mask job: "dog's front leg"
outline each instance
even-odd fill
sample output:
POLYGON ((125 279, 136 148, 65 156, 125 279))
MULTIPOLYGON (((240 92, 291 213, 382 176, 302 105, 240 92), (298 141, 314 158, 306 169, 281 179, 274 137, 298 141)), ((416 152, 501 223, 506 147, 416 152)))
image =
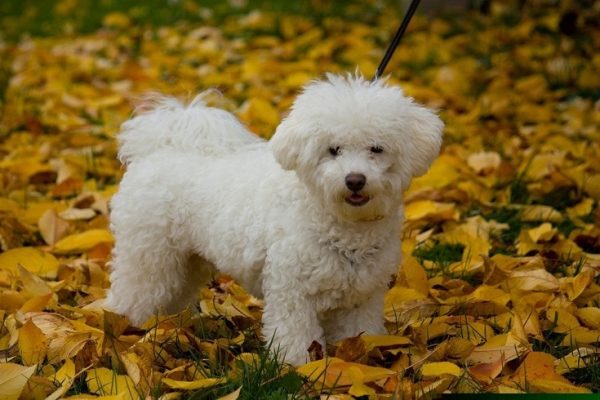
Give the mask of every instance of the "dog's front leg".
POLYGON ((293 288, 265 290, 265 304, 263 318, 263 333, 267 341, 272 340, 272 351, 283 356, 286 362, 296 365, 308 362, 308 349, 311 344, 315 340, 325 345, 323 330, 318 320, 315 305, 310 296, 303 295, 297 286, 293 288))
POLYGON ((349 309, 339 309, 334 312, 330 313, 328 320, 324 324, 327 341, 332 343, 348 337, 356 336, 361 333, 372 334, 382 334, 386 333, 383 314, 384 298, 385 288, 380 289, 382 290, 375 293, 367 300, 353 308, 349 309))

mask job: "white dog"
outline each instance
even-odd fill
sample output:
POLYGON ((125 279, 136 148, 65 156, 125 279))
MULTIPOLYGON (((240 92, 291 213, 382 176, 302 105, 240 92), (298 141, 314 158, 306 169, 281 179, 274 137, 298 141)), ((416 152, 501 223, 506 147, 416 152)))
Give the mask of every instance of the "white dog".
POLYGON ((361 77, 328 75, 326 80, 307 84, 269 143, 248 132, 231 113, 206 106, 199 97, 186 107, 173 99, 162 98, 153 109, 126 122, 120 135, 120 158, 128 169, 112 202, 112 227, 116 240, 107 307, 128 316, 135 325, 158 313, 174 313, 196 300, 197 290, 218 271, 231 275, 253 294, 265 298, 263 333, 285 352, 287 361, 297 364, 307 361, 307 349, 314 339, 322 344, 362 333, 383 334, 383 298, 390 278, 398 269, 400 254, 400 228, 403 222, 402 193, 413 177, 425 173, 440 148, 443 123, 434 113, 413 102, 399 89, 380 80, 370 82, 361 77))

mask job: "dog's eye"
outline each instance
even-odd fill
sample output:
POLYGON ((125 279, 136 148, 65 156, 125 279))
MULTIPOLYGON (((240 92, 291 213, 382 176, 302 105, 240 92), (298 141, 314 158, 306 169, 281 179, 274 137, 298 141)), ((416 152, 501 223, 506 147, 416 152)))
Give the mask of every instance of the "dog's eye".
POLYGON ((340 147, 329 147, 329 149, 328 150, 331 155, 336 156, 340 154, 340 147))
POLYGON ((383 148, 379 146, 372 146, 370 149, 371 152, 374 153, 378 154, 383 152, 383 148))

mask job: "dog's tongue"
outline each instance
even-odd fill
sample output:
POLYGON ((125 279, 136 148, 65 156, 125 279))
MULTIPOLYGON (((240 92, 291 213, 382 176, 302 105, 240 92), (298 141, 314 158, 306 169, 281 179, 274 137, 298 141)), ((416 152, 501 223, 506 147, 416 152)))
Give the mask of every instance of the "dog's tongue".
POLYGON ((346 199, 347 203, 348 203, 354 206, 360 206, 366 203, 369 199, 369 197, 357 193, 353 193, 348 197, 346 199))
POLYGON ((364 196, 355 193, 350 196, 350 200, 357 203, 362 201, 364 200, 364 196))

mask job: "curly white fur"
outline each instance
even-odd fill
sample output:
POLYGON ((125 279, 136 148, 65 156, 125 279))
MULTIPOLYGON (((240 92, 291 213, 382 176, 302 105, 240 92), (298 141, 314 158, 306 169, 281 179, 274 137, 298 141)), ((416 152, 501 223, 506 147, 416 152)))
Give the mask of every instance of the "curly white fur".
POLYGON ((125 122, 120 137, 120 157, 128 169, 112 202, 111 222, 116 242, 107 307, 127 316, 137 325, 155 314, 177 312, 194 300, 199 287, 211 277, 215 269, 232 276, 255 295, 264 297, 263 333, 284 350, 287 361, 297 364, 307 361, 307 349, 313 340, 323 343, 364 332, 383 333, 383 298, 390 276, 397 271, 400 255, 399 232, 402 221, 402 192, 413 177, 424 173, 439 151, 443 124, 437 116, 383 81, 369 82, 360 77, 328 75, 326 80, 309 83, 296 100, 288 117, 284 119, 269 143, 249 133, 230 112, 208 107, 198 98, 186 107, 172 99, 159 99, 150 111, 125 122), (367 184, 358 191, 350 191, 345 181, 348 174, 363 174, 367 184), (348 200, 353 195, 366 205, 348 200))

